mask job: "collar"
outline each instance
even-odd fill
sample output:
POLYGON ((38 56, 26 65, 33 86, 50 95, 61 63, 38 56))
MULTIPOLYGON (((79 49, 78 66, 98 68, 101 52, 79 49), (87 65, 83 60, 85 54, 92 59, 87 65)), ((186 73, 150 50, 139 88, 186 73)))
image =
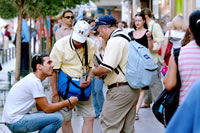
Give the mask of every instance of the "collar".
POLYGON ((110 35, 108 39, 108 40, 116 33, 122 31, 122 30, 118 28, 114 30, 113 30, 110 35))
POLYGON ((70 35, 69 41, 71 49, 74 50, 76 49, 73 43, 71 36, 70 35))
POLYGON ((64 26, 63 24, 61 27, 63 30, 73 30, 73 27, 69 28, 64 26))

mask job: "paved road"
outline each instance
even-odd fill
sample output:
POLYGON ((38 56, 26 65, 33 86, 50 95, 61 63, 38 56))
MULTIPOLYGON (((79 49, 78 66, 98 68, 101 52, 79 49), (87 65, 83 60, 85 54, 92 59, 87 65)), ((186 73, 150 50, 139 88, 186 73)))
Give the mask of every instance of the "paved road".
MULTIPOLYGON (((164 128, 163 127, 154 117, 152 113, 151 109, 141 109, 139 114, 140 118, 141 119, 135 122, 135 127, 136 133, 162 133, 164 132, 164 128)), ((1 85, 3 82, 7 82, 7 72, 11 70, 14 70, 15 62, 15 60, 14 59, 3 65, 3 71, 0 72, 0 88, 0 90, 2 86, 1 85)), ((72 121, 72 123, 74 127, 74 133, 81 133, 82 122, 83 122, 82 118, 78 117, 74 117, 72 121)), ((100 128, 99 119, 96 119, 94 125, 94 133, 102 133, 101 129, 100 128)), ((6 126, 5 126, 2 124, 0 124, 0 133, 10 133, 6 126)), ((2 109, 1 107, 0 110, 0 120, 1 122, 2 109)), ((62 133, 60 129, 58 133, 62 133)), ((48 93, 47 95, 49 95, 48 93)), ((0 98, 1 100, 1 96, 0 98)))
MULTIPOLYGON (((151 109, 141 109, 140 114, 140 120, 137 120, 135 123, 135 127, 136 133, 163 133, 164 131, 164 130, 163 126, 159 123, 157 121, 154 117, 151 111, 151 109)), ((81 117, 74 117, 72 121, 74 129, 74 133, 81 133, 81 129, 82 123, 83 121, 81 117)), ((99 122, 99 119, 97 119, 95 120, 94 129, 94 133, 102 133, 99 122)), ((7 127, 1 124, 0 125, 0 133, 11 133, 7 128, 7 127)), ((2 111, 2 107, 0 110, 0 117, 1 119, 2 111)), ((62 133, 62 131, 60 129, 58 133, 62 133)))

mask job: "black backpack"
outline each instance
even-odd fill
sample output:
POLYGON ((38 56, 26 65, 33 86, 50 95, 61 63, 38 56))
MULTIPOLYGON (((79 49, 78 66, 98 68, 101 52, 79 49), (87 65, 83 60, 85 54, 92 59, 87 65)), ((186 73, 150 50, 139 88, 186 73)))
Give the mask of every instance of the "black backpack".
POLYGON ((162 92, 154 103, 152 109, 153 113, 157 119, 159 121, 166 127, 176 110, 179 104, 179 98, 181 85, 180 76, 178 70, 178 57, 180 52, 180 48, 176 49, 174 49, 174 53, 175 61, 177 65, 177 83, 174 89, 170 91, 169 91, 165 89, 162 92))

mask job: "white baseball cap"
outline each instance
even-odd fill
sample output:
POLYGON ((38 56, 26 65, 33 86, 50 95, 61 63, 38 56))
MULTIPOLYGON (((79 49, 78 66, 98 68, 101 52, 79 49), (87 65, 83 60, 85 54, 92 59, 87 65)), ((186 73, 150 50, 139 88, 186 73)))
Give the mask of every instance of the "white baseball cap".
POLYGON ((82 20, 79 21, 75 24, 74 29, 72 33, 72 39, 78 42, 83 43, 85 42, 90 32, 91 28, 91 27, 86 21, 82 20))

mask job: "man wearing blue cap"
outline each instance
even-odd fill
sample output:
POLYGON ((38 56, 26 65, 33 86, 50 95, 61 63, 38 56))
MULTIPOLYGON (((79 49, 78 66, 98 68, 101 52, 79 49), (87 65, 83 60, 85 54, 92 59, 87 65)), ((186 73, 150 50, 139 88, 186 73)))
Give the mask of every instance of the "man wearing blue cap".
POLYGON ((105 52, 102 64, 98 67, 92 70, 93 74, 96 76, 100 76, 104 75, 106 76, 104 80, 105 83, 108 87, 107 95, 106 98, 101 116, 101 123, 102 129, 104 133, 119 133, 123 132, 128 133, 134 133, 134 122, 136 105, 139 95, 139 90, 130 88, 124 75, 127 62, 128 58, 128 48, 129 40, 124 38, 129 38, 128 35, 119 29, 117 27, 116 19, 110 15, 101 16, 97 22, 95 27, 100 34, 101 37, 106 40, 107 44, 106 45, 105 52), (125 36, 126 37, 117 36, 118 34, 125 36), (121 71, 119 68, 120 65, 121 71))

